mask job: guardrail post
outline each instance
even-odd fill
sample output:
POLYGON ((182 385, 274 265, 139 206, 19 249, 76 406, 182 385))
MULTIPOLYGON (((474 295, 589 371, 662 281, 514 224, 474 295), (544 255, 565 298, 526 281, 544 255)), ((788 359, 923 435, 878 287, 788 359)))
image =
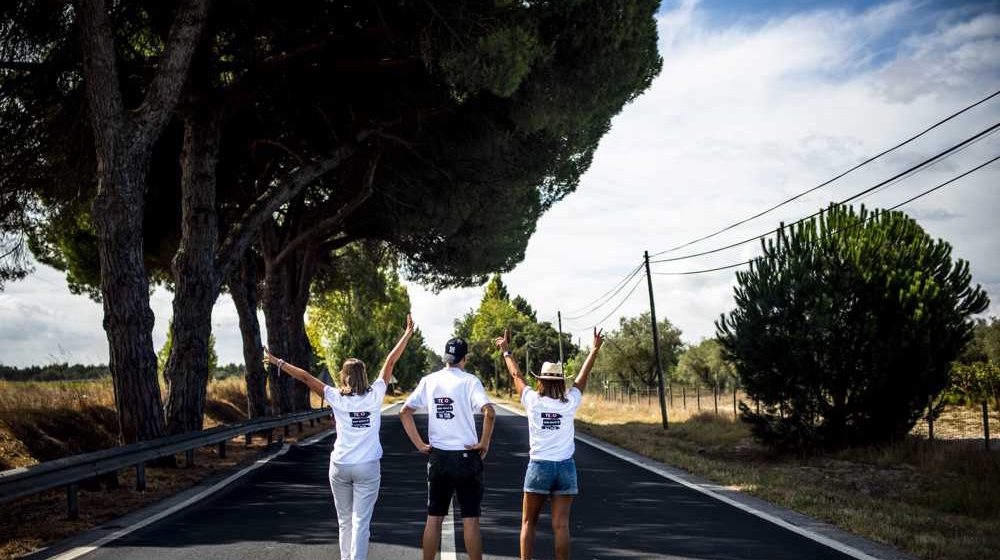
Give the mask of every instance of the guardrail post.
POLYGON ((218 442, 218 458, 226 458, 226 452, 227 440, 222 441, 218 442))
POLYGON ((315 419, 311 418, 310 417, 309 424, 309 425, 311 429, 314 425, 314 423, 315 419))
POLYGON ((79 514, 78 495, 79 486, 78 483, 71 483, 66 487, 67 493, 67 514, 69 519, 77 519, 79 514))
POLYGON ((146 463, 142 462, 135 465, 136 473, 136 490, 141 491, 145 491, 147 483, 145 468, 145 464, 146 463))
POLYGON ((303 422, 302 423, 301 421, 297 423, 297 428, 299 433, 301 433, 304 431, 303 422))
POLYGON ((283 435, 287 437, 290 433, 290 429, 288 424, 285 424, 283 427, 283 435))
POLYGON ((252 442, 252 433, 250 432, 246 432, 248 433, 244 434, 244 438, 245 446, 250 446, 252 442))
POLYGON ((273 431, 274 430, 270 429, 267 432, 267 444, 270 445, 273 441, 273 431))
POLYGON ((194 466, 194 449, 190 449, 185 452, 185 468, 190 468, 194 466))

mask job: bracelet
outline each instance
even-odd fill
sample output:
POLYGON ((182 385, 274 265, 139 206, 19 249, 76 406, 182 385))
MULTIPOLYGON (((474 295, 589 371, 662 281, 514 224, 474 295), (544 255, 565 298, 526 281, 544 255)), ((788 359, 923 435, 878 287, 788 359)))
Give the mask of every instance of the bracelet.
POLYGON ((510 357, 512 356, 512 352, 510 352, 509 350, 503 352, 503 357, 510 357))
POLYGON ((283 365, 286 363, 285 360, 281 359, 279 359, 276 365, 279 372, 283 371, 282 370, 283 365))

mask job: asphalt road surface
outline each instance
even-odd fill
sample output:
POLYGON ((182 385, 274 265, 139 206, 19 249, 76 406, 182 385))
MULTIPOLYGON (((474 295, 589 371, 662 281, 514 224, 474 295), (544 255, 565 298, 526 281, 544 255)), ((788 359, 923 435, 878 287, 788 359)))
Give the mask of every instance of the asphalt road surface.
MULTIPOLYGON (((674 558, 679 559, 847 559, 846 555, 578 441, 576 456, 581 494, 575 500, 571 522, 574 559, 674 558)), ((339 557, 335 511, 327 480, 328 458, 332 438, 306 448, 294 448, 214 496, 87 554, 85 559, 218 559, 331 560, 339 557)), ((386 412, 382 427, 383 456, 381 493, 373 517, 369 558, 376 560, 420 558, 420 542, 426 507, 425 457, 413 450, 392 407, 386 412)), ((493 444, 486 466, 486 490, 482 521, 486 558, 518 558, 518 539, 523 476, 527 462, 528 439, 525 419, 500 409, 493 444)), ((553 558, 553 543, 546 509, 539 523, 535 558, 553 558)), ((459 559, 464 557, 460 518, 455 521, 455 539, 459 559)), ((418 425, 426 427, 426 419, 418 417, 418 425)))

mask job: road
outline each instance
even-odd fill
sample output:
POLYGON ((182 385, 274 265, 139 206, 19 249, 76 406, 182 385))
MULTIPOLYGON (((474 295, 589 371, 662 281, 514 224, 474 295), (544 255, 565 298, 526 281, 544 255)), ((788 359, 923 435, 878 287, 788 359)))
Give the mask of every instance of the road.
MULTIPOLYGON (((846 555, 578 441, 576 458, 581 492, 574 505, 572 518, 573 558, 598 559, 662 558, 734 560, 739 559, 848 559, 846 555)), ((338 556, 336 520, 326 475, 331 438, 307 448, 293 448, 226 489, 166 519, 147 526, 82 557, 88 560, 246 559, 285 560, 331 560, 338 556)), ((418 558, 426 501, 425 458, 411 448, 393 408, 386 412, 381 431, 384 448, 382 490, 374 515, 369 559, 378 560, 418 558)), ((486 467, 486 494, 482 524, 487 559, 517 559, 521 488, 528 450, 526 419, 499 409, 494 441, 486 467)), ((536 558, 552 558, 552 541, 548 515, 542 514, 536 548, 536 558)), ((464 557, 460 519, 456 519, 454 540, 460 558, 464 557)), ((418 425, 426 426, 426 420, 418 417, 418 425)))

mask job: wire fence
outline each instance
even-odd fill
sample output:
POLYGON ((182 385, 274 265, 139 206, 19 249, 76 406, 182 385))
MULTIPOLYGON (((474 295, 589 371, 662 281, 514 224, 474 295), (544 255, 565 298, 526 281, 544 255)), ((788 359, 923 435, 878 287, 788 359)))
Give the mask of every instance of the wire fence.
MULTIPOLYGON (((919 420, 910 433, 914 437, 957 444, 973 445, 992 450, 1000 450, 1000 408, 994 403, 983 402, 963 405, 959 404, 945 406, 936 419, 919 420)), ((676 419, 701 413, 708 413, 737 419, 739 413, 739 402, 746 402, 753 408, 752 400, 738 386, 718 387, 704 384, 671 382, 665 386, 665 403, 672 417, 676 419)), ((604 386, 599 396, 606 401, 624 405, 649 408, 651 412, 659 409, 658 388, 611 385, 604 386)))
MULTIPOLYGON (((691 414, 706 412, 733 417, 738 416, 738 403, 747 400, 746 395, 736 386, 714 386, 696 383, 690 384, 672 382, 665 386, 665 402, 668 410, 681 411, 691 414)), ((659 409, 658 388, 621 386, 612 384, 604 387, 601 396, 605 401, 631 405, 646 406, 659 409)))
POLYGON ((1000 408, 987 401, 979 403, 962 404, 945 406, 939 416, 935 419, 928 418, 917 423, 911 432, 914 436, 936 441, 970 444, 993 450, 1000 450, 1000 408))

